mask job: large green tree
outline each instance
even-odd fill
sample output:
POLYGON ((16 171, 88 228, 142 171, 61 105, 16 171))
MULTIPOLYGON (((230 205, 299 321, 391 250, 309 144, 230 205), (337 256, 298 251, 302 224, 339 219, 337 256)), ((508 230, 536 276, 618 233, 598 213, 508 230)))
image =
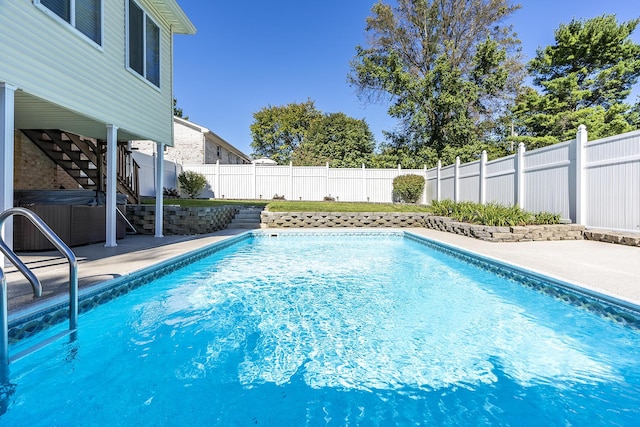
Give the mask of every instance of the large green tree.
POLYGON ((363 120, 356 119, 341 113, 327 114, 312 123, 304 140, 294 152, 292 157, 294 165, 323 165, 328 162, 332 167, 359 167, 363 164, 370 164, 375 146, 374 137, 367 123, 363 120))
POLYGON ((600 138, 632 130, 638 127, 638 104, 635 108, 625 102, 640 75, 640 45, 632 41, 630 36, 640 21, 636 19, 620 24, 613 15, 604 15, 586 21, 574 20, 567 24, 562 24, 555 32, 555 44, 538 50, 536 56, 528 65, 529 72, 540 91, 530 88, 522 93, 514 110, 519 137, 513 139, 517 142, 522 141, 532 148, 574 138, 577 128, 581 123, 586 125, 591 137, 600 138))
POLYGON ((415 157, 425 152, 425 148, 435 151, 435 156, 439 157, 449 148, 463 147, 491 136, 495 120, 507 110, 522 77, 517 49, 519 42, 509 26, 503 26, 502 21, 520 7, 505 0, 398 0, 396 8, 380 1, 373 6, 372 15, 367 19, 368 47, 357 47, 349 80, 367 100, 386 99, 392 103, 388 113, 399 120, 399 129, 390 133, 385 151, 415 157))
POLYGON ((254 157, 268 157, 280 164, 288 164, 294 151, 304 139, 312 123, 322 117, 322 113, 315 107, 315 103, 311 99, 303 103, 291 103, 284 106, 268 106, 253 114, 254 120, 250 127, 252 138, 251 145, 254 157))

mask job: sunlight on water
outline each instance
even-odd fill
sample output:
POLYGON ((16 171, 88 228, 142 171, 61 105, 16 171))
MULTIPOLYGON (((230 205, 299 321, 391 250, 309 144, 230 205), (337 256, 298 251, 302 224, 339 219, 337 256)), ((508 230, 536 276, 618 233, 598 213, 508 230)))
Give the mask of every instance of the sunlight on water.
POLYGON ((396 236, 378 237, 293 237, 257 238, 172 274, 81 316, 80 340, 72 344, 54 344, 12 366, 13 388, 1 401, 10 409, 0 419, 10 425, 175 424, 169 420, 180 420, 180 425, 421 425, 582 425, 618 419, 614 424, 623 425, 640 416, 638 394, 640 383, 638 333, 612 324, 600 318, 396 236))

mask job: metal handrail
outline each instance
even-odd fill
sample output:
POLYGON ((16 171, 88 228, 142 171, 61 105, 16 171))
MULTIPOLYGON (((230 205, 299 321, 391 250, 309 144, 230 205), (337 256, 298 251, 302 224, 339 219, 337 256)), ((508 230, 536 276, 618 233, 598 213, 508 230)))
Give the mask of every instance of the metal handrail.
MULTIPOLYGON (((0 213, 0 231, 6 219, 14 215, 21 215, 30 220, 43 234, 68 260, 70 269, 69 294, 69 329, 74 331, 77 327, 78 311, 78 285, 77 262, 75 255, 71 250, 51 229, 46 223, 33 212, 25 208, 15 207, 0 213)), ((0 265, 1 296, 0 301, 0 327, 4 336, 0 340, 0 363, 7 365, 9 361, 8 354, 8 300, 6 279, 0 265)), ((41 296, 42 288, 40 281, 18 257, 2 238, 0 238, 0 251, 22 272, 32 285, 35 296, 41 296)))

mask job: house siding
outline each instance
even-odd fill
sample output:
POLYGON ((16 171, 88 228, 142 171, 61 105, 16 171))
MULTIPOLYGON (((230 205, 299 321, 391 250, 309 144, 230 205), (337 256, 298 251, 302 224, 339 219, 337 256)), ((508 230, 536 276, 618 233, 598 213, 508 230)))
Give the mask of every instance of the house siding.
POLYGON ((4 40, 0 45, 0 81, 5 81, 28 93, 105 124, 111 124, 146 139, 172 144, 172 98, 171 33, 169 27, 146 1, 139 1, 139 5, 159 24, 161 35, 161 74, 160 91, 126 68, 125 0, 104 0, 103 41, 102 49, 97 48, 67 26, 58 22, 28 1, 0 1, 0 39, 4 40))

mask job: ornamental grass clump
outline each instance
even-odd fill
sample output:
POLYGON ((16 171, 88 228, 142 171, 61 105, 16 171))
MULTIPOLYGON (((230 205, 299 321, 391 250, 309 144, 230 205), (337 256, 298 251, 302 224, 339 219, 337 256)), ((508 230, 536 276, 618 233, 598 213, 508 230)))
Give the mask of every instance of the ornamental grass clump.
POLYGON ((560 215, 544 212, 533 214, 522 209, 516 205, 510 206, 506 206, 495 203, 482 204, 471 202, 454 202, 450 200, 444 200, 442 201, 432 201, 431 210, 434 215, 452 218, 459 222, 465 222, 490 226, 513 226, 557 224, 560 222, 560 215))
POLYGON ((393 194, 401 201, 407 203, 417 203, 421 196, 424 190, 425 180, 423 176, 411 174, 397 176, 393 181, 393 194))

